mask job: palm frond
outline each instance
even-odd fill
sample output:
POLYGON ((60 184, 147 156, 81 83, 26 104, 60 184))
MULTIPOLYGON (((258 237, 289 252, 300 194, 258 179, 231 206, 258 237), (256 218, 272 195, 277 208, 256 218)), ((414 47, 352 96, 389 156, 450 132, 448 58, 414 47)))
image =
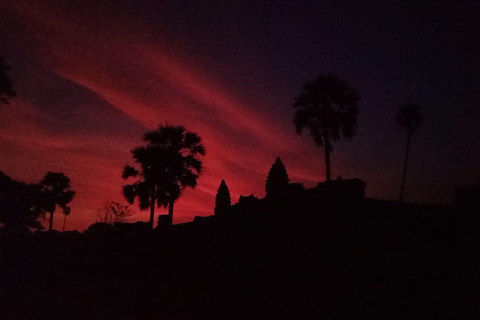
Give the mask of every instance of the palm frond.
POLYGON ((143 139, 146 144, 131 151, 134 161, 140 165, 140 170, 129 166, 124 167, 124 177, 140 175, 143 181, 138 181, 136 184, 124 187, 124 195, 131 204, 136 197, 139 202, 140 209, 147 209, 151 204, 152 190, 156 190, 154 195, 157 206, 168 206, 172 201, 176 201, 181 195, 183 188, 196 188, 197 180, 203 169, 202 163, 196 156, 205 154, 205 147, 201 142, 201 138, 198 134, 188 131, 182 126, 174 126, 167 124, 161 125, 155 130, 144 133, 143 139))
POLYGON ((419 107, 413 104, 406 104, 401 107, 396 117, 396 121, 399 126, 406 128, 409 132, 414 133, 418 129, 422 122, 423 122, 424 118, 420 111, 419 107))
POLYGON ((317 146, 325 146, 326 134, 329 140, 339 140, 343 137, 348 138, 354 137, 358 112, 357 105, 359 99, 356 91, 348 86, 346 82, 331 74, 323 75, 319 74, 315 79, 305 82, 300 93, 295 99, 292 106, 295 109, 293 121, 297 134, 301 134, 304 128, 308 129, 317 146))
POLYGON ((136 190, 135 185, 125 185, 122 190, 123 192, 123 194, 129 204, 133 204, 134 202, 135 197, 137 194, 136 190))
POLYGON ((139 172, 138 170, 137 170, 133 167, 129 165, 126 165, 123 169, 122 177, 123 179, 127 179, 131 177, 135 177, 138 176, 139 172))
POLYGON ((72 201, 75 195, 75 192, 71 190, 68 190, 61 194, 59 198, 59 204, 61 207, 65 207, 66 205, 72 201))
POLYGON ((194 157, 193 155, 188 155, 183 158, 184 168, 188 170, 189 169, 190 169, 194 170, 197 174, 201 174, 203 169, 202 162, 194 157))
POLYGON ((64 173, 60 172, 47 172, 44 177, 40 183, 44 187, 57 190, 61 190, 70 188, 70 180, 64 173))

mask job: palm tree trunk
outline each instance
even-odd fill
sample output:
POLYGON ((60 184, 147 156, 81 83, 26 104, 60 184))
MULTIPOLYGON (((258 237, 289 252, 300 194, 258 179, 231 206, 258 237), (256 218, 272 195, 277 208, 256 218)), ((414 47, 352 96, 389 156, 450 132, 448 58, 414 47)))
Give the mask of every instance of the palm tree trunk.
POLYGON ((324 138, 324 144, 325 158, 326 176, 326 180, 329 181, 331 180, 330 163, 330 156, 331 148, 328 135, 325 135, 324 138))
POLYGON ((169 220, 170 225, 173 225, 173 217, 174 205, 174 201, 170 201, 169 206, 169 211, 168 216, 169 214, 169 218, 170 222, 169 220))
POLYGON ((49 229, 49 231, 52 231, 53 223, 53 217, 54 211, 51 211, 50 214, 49 229))
POLYGON ((64 216, 64 220, 62 233, 63 232, 65 231, 66 218, 67 216, 65 213, 64 216))
POLYGON ((154 219, 155 201, 155 197, 152 195, 150 203, 150 215, 149 224, 152 229, 153 229, 154 219))
POLYGON ((412 133, 410 131, 408 134, 406 149, 404 164, 403 173, 402 177, 400 193, 399 200, 401 202, 403 201, 403 197, 404 187, 405 183, 407 166, 409 153, 411 137, 412 133))

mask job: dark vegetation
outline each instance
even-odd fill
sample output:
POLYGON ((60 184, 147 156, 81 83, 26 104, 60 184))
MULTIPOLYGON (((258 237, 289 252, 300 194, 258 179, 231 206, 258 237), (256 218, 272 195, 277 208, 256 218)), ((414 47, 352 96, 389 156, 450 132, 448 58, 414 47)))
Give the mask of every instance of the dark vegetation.
POLYGON ((40 187, 45 200, 44 210, 50 214, 49 225, 49 231, 53 230, 52 229, 53 223, 53 217, 57 206, 63 210, 65 217, 70 214, 70 209, 68 205, 72 200, 76 192, 70 190, 70 179, 62 173, 58 173, 48 172, 45 176, 40 183, 40 187))
POLYGON ((396 117, 396 121, 399 126, 407 130, 407 140, 405 156, 402 178, 399 200, 402 202, 405 183, 407 167, 411 138, 413 134, 417 131, 424 119, 423 115, 422 115, 418 106, 411 104, 406 104, 401 107, 396 117))
POLYGON ((17 181, 11 178, 1 171, 0 172, 0 222, 4 224, 4 229, 15 229, 25 227, 38 228, 42 228, 41 224, 36 220, 39 216, 45 213, 43 209, 44 198, 43 198, 40 185, 36 184, 29 184, 17 181))
POLYGON ((10 68, 5 62, 3 57, 0 56, 0 103, 7 104, 9 104, 9 99, 12 98, 16 97, 17 94, 13 88, 15 84, 13 80, 8 76, 8 72, 10 68))
POLYGON ((36 184, 32 184, 16 181, 0 171, 0 223, 4 224, 4 231, 21 229, 29 231, 25 228, 42 229, 44 228, 37 219, 41 217, 45 218, 45 214, 49 213, 49 231, 52 231, 53 219, 54 213, 57 207, 61 208, 65 217, 70 214, 70 207, 67 206, 72 200, 75 194, 70 188, 70 179, 62 173, 47 172, 41 182, 36 184))
POLYGON ((356 131, 358 111, 357 106, 359 99, 357 92, 353 89, 343 80, 332 74, 323 75, 319 74, 316 78, 305 83, 301 92, 296 98, 292 106, 295 110, 293 121, 296 129, 297 134, 301 134, 304 129, 308 129, 316 145, 324 148, 325 157, 326 179, 331 181, 330 154, 333 150, 332 141, 340 140, 342 137, 350 139, 355 135, 356 131))
MULTIPOLYGON (((123 188, 124 196, 131 205, 136 199, 141 210, 150 210, 149 222, 126 223, 131 211, 129 206, 110 201, 98 211, 97 221, 83 233, 75 231, 59 232, 52 230, 53 216, 56 208, 62 209, 66 220, 73 195, 69 178, 62 173, 47 173, 39 184, 17 182, 0 171, 0 221, 5 226, 0 229, 1 251, 1 319, 277 319, 467 319, 479 316, 479 266, 480 186, 457 188, 453 206, 430 206, 365 198, 366 183, 359 179, 331 179, 330 156, 333 141, 354 137, 357 120, 358 93, 342 80, 328 73, 307 82, 293 104, 295 131, 309 130, 316 145, 324 148, 327 180, 308 190, 301 183, 291 183, 284 165, 278 157, 268 173, 265 188, 267 197, 243 196, 232 206, 229 189, 222 179, 215 201, 214 216, 196 217, 193 222, 172 226, 174 204, 186 188, 195 188, 202 169, 200 157, 206 154, 199 134, 187 131, 183 126, 162 125, 144 135, 145 145, 131 150, 136 167, 125 165, 122 177, 133 181, 123 188), (155 206, 169 207, 169 215, 159 215, 157 228, 153 230, 155 206), (50 214, 49 232, 29 231, 42 228, 37 218, 50 214)), ((408 139, 400 199, 402 199, 411 136, 423 120, 417 107, 408 105, 401 109, 396 121, 408 130, 408 139)))
POLYGON ((127 205, 122 204, 118 202, 112 201, 107 201, 102 207, 97 210, 96 214, 97 222, 110 224, 121 223, 127 222, 127 221, 133 214, 133 210, 127 205))
POLYGON ((124 179, 133 178, 137 179, 134 183, 123 187, 124 196, 131 205, 136 197, 138 199, 140 210, 150 209, 150 216, 149 225, 153 229, 155 205, 168 207, 169 211, 165 221, 167 225, 172 225, 174 204, 182 194, 182 190, 186 188, 194 189, 197 185, 197 180, 202 171, 202 162, 196 157, 205 155, 205 147, 201 142, 201 138, 198 134, 188 131, 182 126, 171 126, 167 124, 159 126, 157 130, 145 133, 144 138, 146 146, 138 147, 131 151, 133 158, 141 168, 137 169, 129 165, 125 166, 122 175, 124 179))

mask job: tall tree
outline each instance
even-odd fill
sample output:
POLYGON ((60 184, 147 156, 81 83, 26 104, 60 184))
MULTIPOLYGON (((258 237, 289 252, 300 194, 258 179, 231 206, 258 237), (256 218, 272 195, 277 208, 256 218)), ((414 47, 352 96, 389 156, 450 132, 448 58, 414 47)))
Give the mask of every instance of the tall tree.
POLYGON ((313 138, 316 145, 324 147, 325 157, 326 176, 327 180, 331 180, 330 157, 332 150, 332 141, 340 140, 343 137, 348 139, 352 138, 355 134, 358 113, 357 104, 359 99, 356 91, 350 87, 346 82, 331 74, 324 75, 320 74, 314 79, 305 83, 301 92, 296 98, 292 106, 295 110, 293 121, 295 125, 297 134, 302 134, 303 129, 307 128, 313 138))
POLYGON ((269 172, 267 177, 265 190, 267 197, 278 197, 284 195, 288 187, 289 181, 288 175, 285 167, 279 156, 277 157, 269 172))
POLYGON ((9 66, 5 64, 3 57, 0 57, 0 102, 5 104, 9 104, 9 98, 12 98, 16 96, 16 92, 13 90, 14 82, 8 77, 7 73, 10 68, 9 66))
POLYGON ((57 207, 63 208, 64 212, 69 211, 68 205, 73 199, 75 192, 71 189, 70 182, 71 180, 63 173, 48 172, 44 177, 40 183, 42 191, 44 196, 45 202, 45 211, 50 213, 49 226, 49 231, 51 231, 53 226, 53 221, 54 213, 57 207))
POLYGON ((214 214, 217 215, 221 215, 226 213, 229 209, 231 205, 231 199, 230 195, 229 190, 225 182, 225 180, 222 180, 217 192, 215 200, 215 205, 214 214))
POLYGON ((413 104, 406 104, 401 107, 396 117, 396 121, 399 126, 407 130, 407 140, 403 171, 400 190, 399 200, 403 201, 404 188, 406 176, 407 166, 410 148, 411 137, 418 129, 422 122, 423 122, 424 118, 420 111, 419 107, 413 104))
POLYGON ((166 124, 159 126, 157 130, 145 133, 144 138, 145 146, 139 147, 131 151, 135 162, 141 167, 137 169, 129 165, 125 166, 122 177, 126 179, 133 177, 140 177, 135 183, 124 186, 123 191, 128 202, 132 205, 136 197, 139 201, 140 210, 150 209, 150 216, 149 225, 153 227, 155 205, 169 208, 170 224, 173 220, 174 203, 181 195, 185 187, 194 189, 197 185, 197 180, 202 171, 202 163, 196 156, 205 154, 205 147, 201 142, 201 138, 198 134, 188 131, 182 126, 171 126, 166 124))

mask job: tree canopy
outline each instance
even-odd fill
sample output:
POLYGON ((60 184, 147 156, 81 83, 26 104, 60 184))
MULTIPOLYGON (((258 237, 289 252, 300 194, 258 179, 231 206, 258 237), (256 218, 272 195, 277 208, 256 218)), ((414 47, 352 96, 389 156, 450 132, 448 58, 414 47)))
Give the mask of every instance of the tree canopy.
POLYGON ((399 111, 396 117, 396 123, 401 127, 405 128, 410 133, 415 133, 418 129, 424 119, 423 115, 422 115, 418 106, 414 104, 406 104, 401 106, 399 111))
POLYGON ((296 97, 292 106, 295 110, 293 120, 297 134, 302 134, 303 129, 307 128, 314 141, 317 146, 323 146, 325 151, 325 160, 327 180, 330 180, 330 153, 333 150, 331 142, 345 138, 350 139, 355 135, 356 131, 358 111, 357 106, 359 98, 356 91, 349 86, 346 82, 331 74, 323 75, 321 74, 312 80, 305 83, 300 94, 296 97))
POLYGON ((39 229, 43 229, 43 227, 37 220, 40 215, 44 212, 44 205, 45 203, 41 189, 39 184, 29 184, 17 181, 11 178, 1 171, 0 172, 0 222, 5 224, 7 228, 29 227, 39 229))
POLYGON ((194 189, 197 185, 197 180, 203 169, 201 160, 197 159, 198 155, 205 156, 205 147, 201 142, 201 138, 198 134, 187 131, 185 127, 165 124, 152 131, 146 132, 143 139, 146 145, 131 150, 135 163, 139 164, 139 168, 128 165, 123 168, 123 179, 134 178, 139 179, 132 184, 124 185, 123 192, 125 197, 131 205, 136 197, 139 201, 140 210, 144 210, 150 207, 150 224, 153 228, 154 211, 155 205, 169 208, 170 219, 173 220, 173 209, 174 203, 181 195, 183 189, 188 188, 194 189))
POLYGON ((53 226, 53 217, 57 206, 63 209, 64 214, 70 214, 70 209, 68 205, 73 199, 75 192, 71 188, 70 184, 70 180, 64 173, 58 172, 47 172, 46 174, 40 183, 42 192, 44 196, 45 202, 44 210, 50 213, 50 217, 49 230, 52 230, 53 226))

